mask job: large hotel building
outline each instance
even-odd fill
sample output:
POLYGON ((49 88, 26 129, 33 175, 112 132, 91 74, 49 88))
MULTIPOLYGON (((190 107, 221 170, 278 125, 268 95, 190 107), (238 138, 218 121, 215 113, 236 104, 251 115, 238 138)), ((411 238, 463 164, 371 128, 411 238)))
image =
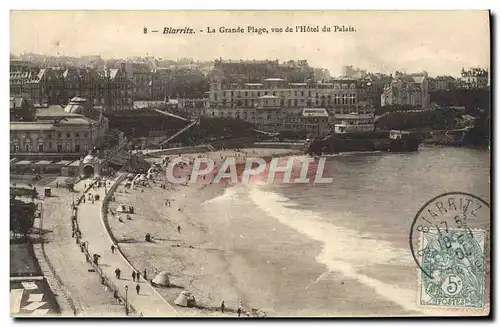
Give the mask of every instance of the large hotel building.
POLYGON ((241 79, 229 79, 224 77, 216 76, 211 80, 208 105, 204 110, 203 114, 214 117, 224 117, 241 119, 257 125, 259 129, 268 132, 275 132, 287 130, 296 132, 304 131, 310 136, 324 136, 334 132, 334 125, 339 125, 337 132, 341 133, 373 130, 373 115, 369 105, 365 100, 364 93, 359 81, 350 78, 331 80, 327 82, 315 81, 309 79, 302 82, 289 82, 283 78, 265 78, 258 82, 241 79), (340 129, 341 124, 350 125, 355 125, 354 128, 340 129))

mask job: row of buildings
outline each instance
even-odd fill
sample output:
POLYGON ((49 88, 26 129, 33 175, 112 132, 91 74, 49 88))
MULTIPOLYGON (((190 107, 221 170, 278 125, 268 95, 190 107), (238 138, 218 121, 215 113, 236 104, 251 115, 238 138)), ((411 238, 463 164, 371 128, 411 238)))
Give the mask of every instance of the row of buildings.
MULTIPOLYGON (((117 62, 113 65, 104 68, 67 66, 40 68, 28 61, 12 59, 10 70, 10 96, 21 95, 28 95, 37 106, 46 106, 60 104, 67 104, 70 99, 76 96, 84 97, 94 105, 103 107, 110 111, 133 110, 135 101, 155 101, 164 100, 173 93, 179 93, 178 88, 188 89, 190 82, 194 79, 197 84, 204 76, 199 72, 187 69, 180 69, 160 67, 151 68, 150 63, 140 62, 117 62), (176 87, 175 82, 181 80, 181 85, 176 87)), ((202 85, 203 90, 197 93, 201 98, 206 90, 202 85)))
MULTIPOLYGON (((32 155, 36 156, 37 154, 45 158, 47 154, 52 154, 56 156, 68 156, 81 155, 87 153, 95 148, 100 146, 108 130, 108 120, 101 112, 97 112, 93 115, 89 115, 92 107, 86 99, 75 97, 65 106, 52 106, 48 108, 43 108, 37 109, 35 121, 10 121, 10 153, 15 156, 32 155)), ((23 106, 22 103, 25 99, 17 97, 11 97, 11 112, 23 106)))

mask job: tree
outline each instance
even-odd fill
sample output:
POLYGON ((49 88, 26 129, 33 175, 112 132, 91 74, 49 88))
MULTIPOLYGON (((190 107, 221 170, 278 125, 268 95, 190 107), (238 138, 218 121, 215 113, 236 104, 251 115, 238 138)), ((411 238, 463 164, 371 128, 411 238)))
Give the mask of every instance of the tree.
POLYGON ((22 201, 11 198, 10 207, 10 229, 14 234, 18 234, 22 235, 25 241, 28 241, 30 232, 34 222, 36 207, 34 203, 26 203, 22 201))

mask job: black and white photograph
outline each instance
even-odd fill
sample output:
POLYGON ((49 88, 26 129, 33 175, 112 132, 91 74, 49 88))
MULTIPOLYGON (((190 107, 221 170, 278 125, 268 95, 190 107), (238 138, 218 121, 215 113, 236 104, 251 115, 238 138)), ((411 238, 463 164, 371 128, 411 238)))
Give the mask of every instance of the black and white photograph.
POLYGON ((103 318, 228 318, 237 319, 297 318, 488 317, 491 313, 491 170, 491 13, 487 10, 410 11, 356 10, 345 11, 159 10, 11 10, 10 15, 9 99, 10 273, 10 316, 16 318, 92 317, 103 318))

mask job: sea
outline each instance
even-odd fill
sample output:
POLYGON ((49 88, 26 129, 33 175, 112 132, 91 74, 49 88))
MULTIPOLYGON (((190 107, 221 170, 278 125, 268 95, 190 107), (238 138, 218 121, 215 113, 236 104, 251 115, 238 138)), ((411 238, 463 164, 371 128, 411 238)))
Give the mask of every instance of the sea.
MULTIPOLYGON (((421 314, 416 304, 417 280, 417 269, 410 252, 409 235, 412 222, 418 210, 430 199, 443 193, 457 191, 471 193, 490 203, 490 151, 478 149, 441 147, 422 147, 418 152, 404 153, 352 153, 327 157, 325 169, 333 183, 319 184, 289 184, 281 183, 236 185, 226 188, 224 194, 205 202, 205 211, 207 215, 224 210, 226 217, 238 217, 234 229, 253 221, 261 226, 258 246, 252 246, 256 253, 240 250, 247 259, 248 270, 255 269, 264 281, 249 281, 256 289, 275 299, 261 300, 257 305, 266 306, 277 315, 320 315, 373 316, 421 314), (272 250, 288 259, 277 260, 272 270, 254 259, 261 252, 269 264, 272 250), (285 254, 297 248, 314 247, 318 250, 311 250, 315 264, 309 262, 304 255, 285 254), (276 224, 286 227, 286 231, 276 233, 276 224)), ((232 246, 240 248, 247 246, 236 238, 232 246)), ((240 238, 251 238, 242 226, 240 238)), ((248 295, 253 300, 259 297, 248 295)))

